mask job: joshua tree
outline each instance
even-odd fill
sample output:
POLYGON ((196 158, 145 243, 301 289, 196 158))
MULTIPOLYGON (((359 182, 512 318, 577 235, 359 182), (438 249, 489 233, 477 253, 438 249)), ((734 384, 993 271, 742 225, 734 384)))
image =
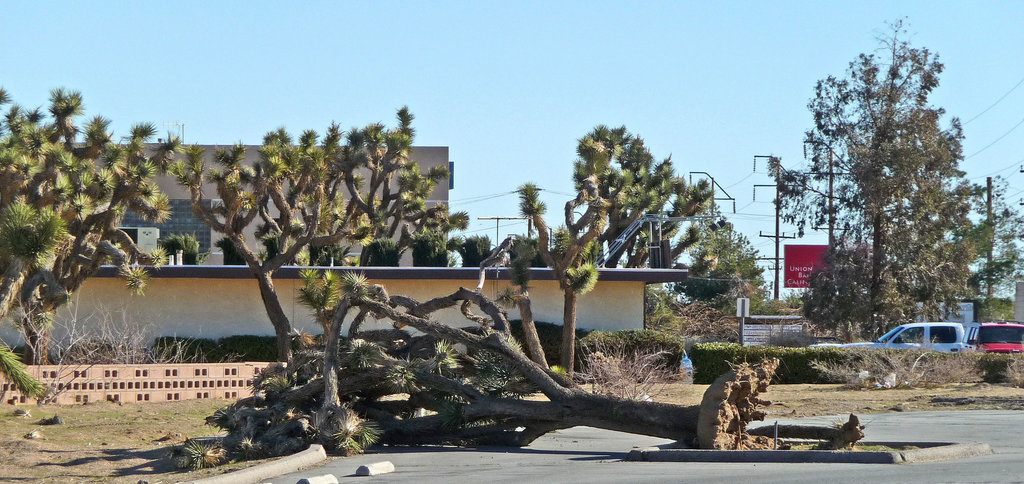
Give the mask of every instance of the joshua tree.
POLYGON ((171 171, 190 192, 193 211, 212 229, 222 233, 250 269, 257 281, 263 303, 276 334, 279 361, 289 361, 291 354, 291 324, 281 304, 272 279, 273 272, 296 259, 300 251, 309 246, 328 246, 350 238, 358 238, 357 233, 366 234, 366 228, 349 225, 344 214, 343 175, 334 160, 340 155, 342 132, 332 124, 321 141, 315 132, 305 131, 296 146, 284 129, 268 133, 265 137, 259 159, 252 167, 244 164, 245 148, 240 145, 217 151, 213 158, 220 168, 207 168, 204 148, 192 145, 184 150, 185 158, 172 166, 171 171), (258 247, 249 246, 244 231, 257 220, 261 221, 256 236, 273 237, 275 252, 268 251, 261 256, 258 247), (219 204, 208 203, 202 186, 209 181, 214 183, 219 204))
MULTIPOLYGON (((595 242, 600 234, 605 222, 606 201, 600 197, 595 175, 584 181, 577 196, 565 204, 565 225, 554 232, 554 241, 550 240, 548 226, 544 218, 546 207, 538 198, 539 190, 535 185, 527 184, 519 188, 521 213, 525 216, 530 217, 538 231, 538 249, 544 261, 553 271, 563 293, 563 331, 560 355, 560 364, 569 374, 573 371, 575 354, 576 310, 578 296, 592 290, 598 278, 598 272, 594 264, 597 246, 595 242), (575 210, 586 203, 586 211, 577 219, 575 210)), ((600 167, 582 165, 577 169, 590 170, 593 174, 600 167)))
MULTIPOLYGON (((0 282, 0 320, 5 319, 14 300, 24 282, 26 273, 36 267, 46 265, 52 257, 58 243, 66 237, 63 221, 50 210, 37 211, 21 201, 4 207, 0 214, 0 265, 3 269, 2 278, 0 282)), ((6 344, 0 342, 0 374, 12 382, 19 391, 28 395, 35 396, 42 394, 43 387, 25 372, 24 366, 6 344)))
MULTIPOLYGON (((645 214, 662 212, 671 217, 687 217, 695 215, 708 208, 712 197, 711 187, 703 180, 692 186, 676 174, 671 157, 657 162, 640 137, 629 133, 625 127, 612 128, 596 126, 593 131, 579 141, 578 152, 580 159, 606 167, 596 173, 600 196, 607 201, 607 223, 597 242, 604 244, 611 243, 631 224, 645 214)), ((622 258, 624 267, 640 267, 649 259, 648 242, 656 235, 641 230, 615 253, 609 254, 604 267, 616 267, 622 258)), ((671 259, 675 260, 687 248, 697 241, 697 227, 691 226, 672 244, 671 259)), ((660 236, 668 240, 675 239, 682 229, 679 222, 666 222, 661 225, 660 236)), ((576 169, 576 185, 583 184, 590 171, 576 169)))
MULTIPOLYGON (((174 139, 151 148, 145 144, 157 131, 152 124, 134 125, 126 142, 115 145, 108 130, 110 121, 96 116, 83 127, 77 126, 74 119, 84 111, 81 94, 60 89, 51 90, 49 120, 38 111, 26 111, 16 105, 10 109, 2 125, 6 134, 0 141, 0 209, 12 209, 11 215, 26 221, 38 216, 36 228, 52 235, 45 243, 53 250, 36 252, 47 257, 23 266, 22 279, 16 292, 5 292, 1 311, 6 311, 14 301, 22 311, 21 323, 28 343, 24 358, 27 363, 41 364, 47 362, 50 329, 55 311, 103 264, 116 264, 134 292, 142 291, 147 274, 137 263, 160 263, 163 258, 161 250, 153 254, 143 253, 119 226, 126 211, 131 210, 150 220, 159 221, 168 214, 168 200, 157 188, 154 178, 160 168, 166 165, 178 143, 174 139), (59 220, 61 226, 49 226, 59 220)), ((16 288, 5 275, 5 291, 16 288)), ((6 270, 13 271, 18 264, 16 255, 6 270)))
MULTIPOLYGON (((397 111, 398 128, 390 129, 379 123, 371 124, 361 129, 352 129, 347 136, 347 145, 341 150, 336 163, 342 172, 349 199, 345 212, 350 219, 360 221, 369 227, 369 239, 393 239, 398 241, 399 251, 411 246, 411 236, 427 228, 437 229, 444 233, 454 229, 464 230, 468 225, 468 215, 464 212, 449 213, 447 205, 440 203, 428 208, 427 201, 437 182, 449 176, 447 166, 433 166, 425 174, 410 158, 415 132, 412 126, 413 116, 406 106, 397 111)), ((366 265, 365 256, 360 265, 366 265)))
MULTIPOLYGON (((244 163, 245 149, 242 145, 218 151, 213 157, 219 168, 207 168, 205 149, 196 146, 185 148, 185 158, 172 166, 171 171, 191 193, 193 211, 212 229, 223 234, 256 277, 264 305, 277 337, 279 361, 288 361, 291 354, 291 323, 282 307, 272 279, 273 272, 284 265, 294 263, 302 250, 308 247, 327 247, 343 242, 385 244, 397 239, 399 248, 407 247, 412 234, 429 227, 444 232, 456 227, 464 227, 468 220, 464 213, 449 215, 444 204, 426 208, 426 200, 436 181, 447 175, 447 167, 433 169, 425 176, 409 158, 414 132, 411 126, 412 116, 405 107, 398 111, 399 127, 391 130, 378 123, 343 133, 337 125, 330 126, 322 138, 314 131, 304 131, 296 144, 283 128, 265 135, 258 160, 251 166, 244 163), (268 244, 262 255, 258 246, 250 246, 244 233, 251 224, 259 224, 255 235, 268 244), (202 190, 206 182, 214 183, 220 203, 212 204, 202 190)), ((363 250, 363 264, 371 251, 363 250)))
MULTIPOLYGON (((532 220, 538 231, 538 250, 545 263, 553 270, 564 295, 563 316, 563 333, 560 362, 571 374, 574 363, 577 297, 592 290, 598 276, 595 264, 602 243, 612 241, 627 227, 649 211, 660 212, 669 204, 668 214, 674 216, 691 216, 704 209, 712 196, 706 184, 690 186, 681 178, 675 176, 671 160, 667 159, 657 164, 641 139, 628 133, 624 127, 613 129, 600 125, 578 142, 574 173, 577 196, 565 204, 564 225, 553 232, 552 241, 544 215, 547 207, 539 201, 539 189, 530 183, 519 188, 521 213, 532 220), (585 206, 582 215, 575 212, 585 206)), ((626 265, 634 267, 642 264, 648 257, 646 250, 633 239, 616 253, 610 254, 608 267, 615 267, 622 256, 627 255, 626 265)), ((693 226, 672 248, 673 258, 696 240, 697 230, 693 226)), ((677 224, 668 224, 662 236, 673 237, 679 228, 677 224)))

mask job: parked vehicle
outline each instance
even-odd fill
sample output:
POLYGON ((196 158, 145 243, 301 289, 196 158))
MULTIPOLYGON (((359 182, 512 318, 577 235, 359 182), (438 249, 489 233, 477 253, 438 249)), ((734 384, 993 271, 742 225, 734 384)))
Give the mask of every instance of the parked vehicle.
POLYGON ((969 350, 997 353, 1019 353, 1024 352, 1024 323, 1013 321, 999 321, 997 322, 973 323, 968 325, 966 329, 966 345, 969 350))
POLYGON ((816 346, 884 348, 895 349, 919 349, 953 353, 963 352, 966 348, 964 327, 960 323, 954 322, 921 322, 901 325, 896 327, 872 342, 865 342, 845 344, 821 344, 816 346))

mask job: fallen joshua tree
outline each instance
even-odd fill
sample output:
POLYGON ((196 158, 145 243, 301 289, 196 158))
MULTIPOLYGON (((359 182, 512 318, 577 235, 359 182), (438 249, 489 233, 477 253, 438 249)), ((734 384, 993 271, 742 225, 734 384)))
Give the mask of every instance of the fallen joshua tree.
MULTIPOLYGON (((532 361, 510 334, 505 311, 479 291, 464 288, 423 302, 402 295, 389 295, 383 286, 369 284, 359 275, 306 277, 307 286, 319 284, 337 289, 330 298, 319 298, 319 313, 331 315, 324 347, 299 350, 290 365, 263 372, 254 382, 254 396, 219 411, 207 421, 229 431, 223 445, 234 453, 251 457, 292 453, 316 441, 342 454, 358 453, 369 444, 406 445, 493 445, 524 446, 551 431, 579 425, 666 438, 709 449, 772 449, 772 441, 764 428, 747 431, 748 424, 764 419, 763 408, 770 403, 761 399, 779 363, 774 358, 755 365, 742 364, 721 376, 708 388, 700 406, 681 406, 649 401, 634 401, 590 393, 564 376, 532 361), (350 315, 356 329, 367 316, 394 322, 395 331, 350 332, 348 339, 341 339, 342 325, 350 315), (459 329, 431 318, 434 312, 456 307, 474 326, 459 329), (414 329, 423 335, 413 337, 404 328, 414 329), (544 398, 524 399, 539 392, 544 398)), ((852 423, 857 432, 845 432, 829 427, 779 427, 779 438, 817 436, 840 448, 864 437, 858 422, 852 423)))

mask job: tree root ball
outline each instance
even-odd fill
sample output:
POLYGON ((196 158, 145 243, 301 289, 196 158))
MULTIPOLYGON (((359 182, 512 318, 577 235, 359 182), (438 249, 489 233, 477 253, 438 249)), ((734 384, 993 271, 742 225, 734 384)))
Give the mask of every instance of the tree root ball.
POLYGON ((759 409, 771 403, 759 399, 760 394, 766 391, 779 364, 779 359, 771 358, 754 367, 744 362, 715 380, 704 394, 698 417, 697 436, 699 447, 703 449, 732 450, 757 449, 771 449, 771 440, 767 437, 746 434, 745 429, 750 422, 764 420, 765 413, 759 409))

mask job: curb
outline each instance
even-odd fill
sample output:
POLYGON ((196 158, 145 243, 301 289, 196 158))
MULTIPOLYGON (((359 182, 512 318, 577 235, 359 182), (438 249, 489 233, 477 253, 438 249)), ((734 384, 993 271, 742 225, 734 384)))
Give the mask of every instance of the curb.
POLYGON ((951 443, 928 448, 923 448, 899 452, 906 463, 927 462, 932 462, 973 457, 994 454, 989 444, 985 443, 951 443))
POLYGON ((297 471, 301 468, 323 462, 327 457, 323 446, 313 443, 308 449, 303 451, 268 462, 244 469, 206 478, 190 481, 184 481, 178 484, 246 484, 257 483, 264 479, 270 478, 297 471))
POLYGON ((916 442, 865 442, 865 444, 907 445, 923 447, 918 449, 902 451, 860 451, 856 452, 821 450, 753 450, 743 451, 684 449, 635 448, 628 453, 626 461, 667 462, 718 462, 747 463, 848 463, 871 464, 894 464, 943 461, 992 454, 990 446, 986 443, 916 442))

